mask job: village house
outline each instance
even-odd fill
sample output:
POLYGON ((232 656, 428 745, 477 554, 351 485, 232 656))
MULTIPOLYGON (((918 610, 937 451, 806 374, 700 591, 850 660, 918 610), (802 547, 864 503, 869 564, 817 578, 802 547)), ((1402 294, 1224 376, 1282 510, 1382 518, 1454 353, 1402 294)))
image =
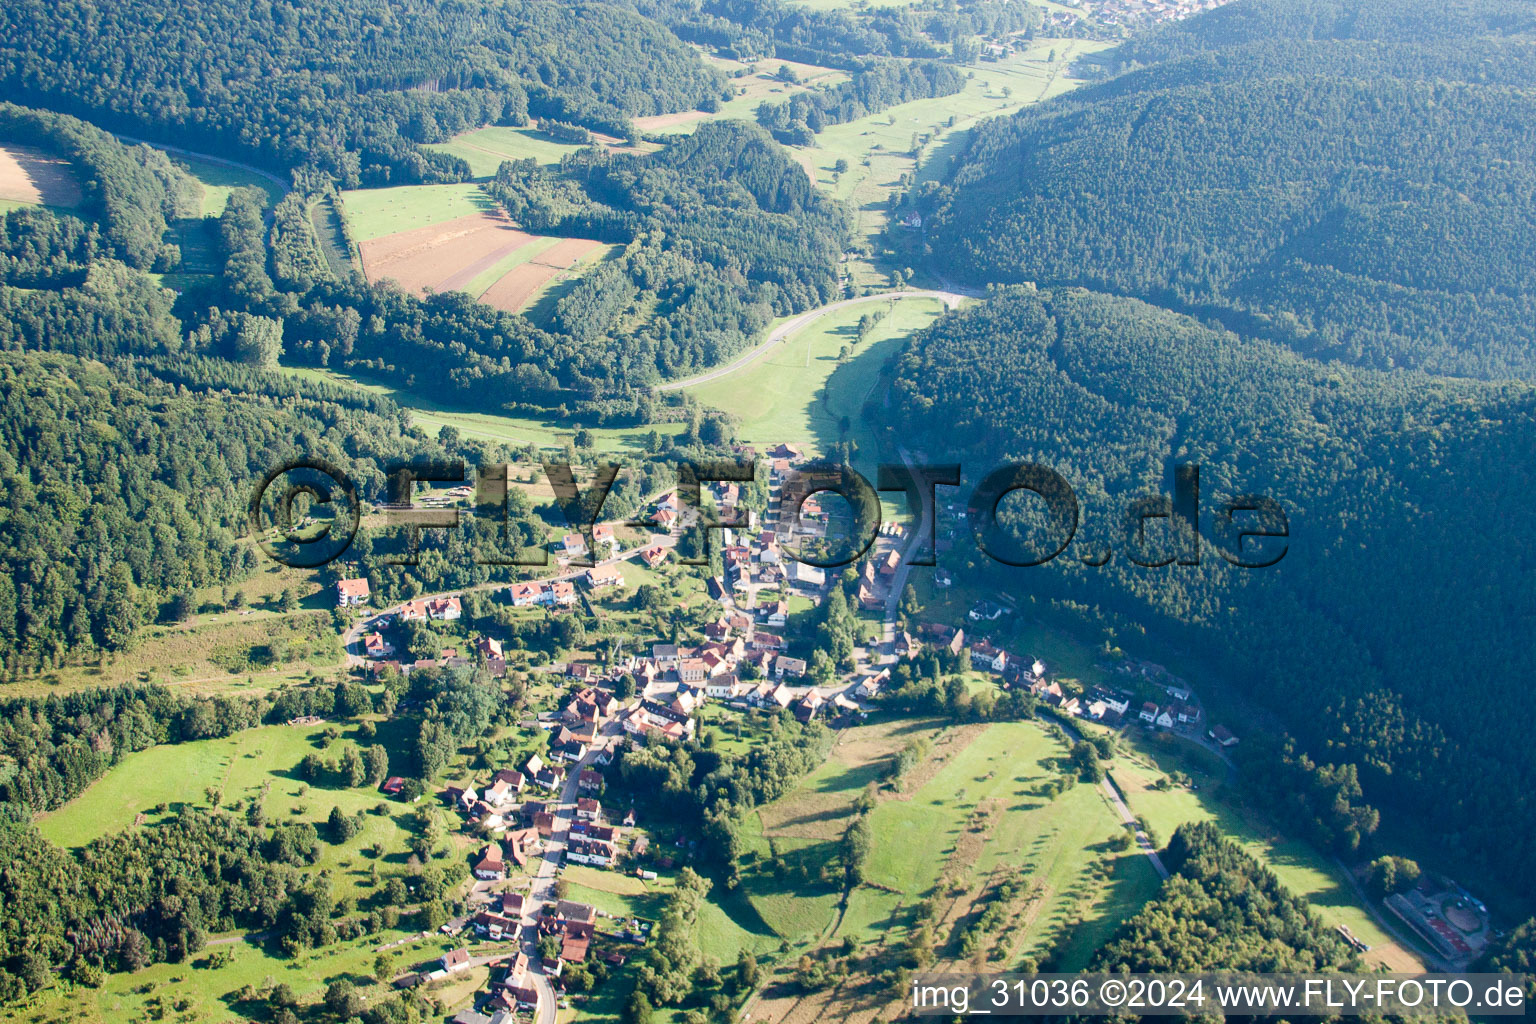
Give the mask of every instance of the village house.
POLYGON ((569 607, 574 605, 578 599, 575 584, 568 580, 554 581, 550 586, 551 602, 558 607, 569 607))
POLYGON ((706 683, 704 691, 707 696, 713 699, 730 699, 734 694, 735 688, 739 685, 739 681, 735 675, 730 673, 726 673, 711 677, 706 683))
POLYGON ((614 565, 592 567, 586 574, 586 579, 589 587, 594 590, 620 586, 623 584, 623 575, 618 566, 614 565))
POLYGON ((403 790, 405 783, 404 777, 393 776, 384 781, 381 787, 381 792, 387 795, 399 795, 403 790))
POLYGON ((621 716, 621 726, 632 742, 642 740, 651 735, 659 735, 669 740, 681 741, 694 735, 694 722, 689 718, 651 701, 643 701, 621 716))
POLYGON ((965 645, 965 633, 963 629, 954 627, 939 623, 923 623, 922 632, 935 640, 949 650, 952 655, 958 656, 965 645))
POLYGON ((480 800, 479 795, 471 783, 463 787, 447 787, 445 794, 450 803, 458 809, 465 812, 471 811, 480 800))
POLYGON ((783 649, 784 643, 782 636, 764 631, 756 631, 750 642, 752 650, 776 652, 783 649))
POLYGON ((492 881, 507 877, 507 866, 501 856, 501 843, 487 843, 484 850, 475 865, 475 877, 482 881, 492 881))
POLYGON ((551 745, 550 752, 554 758, 572 763, 578 763, 586 754, 590 744, 567 730, 562 729, 562 735, 551 745))
POLYGON ((578 788, 584 792, 592 792, 601 791, 605 785, 605 779, 601 772, 591 769, 582 769, 578 776, 578 788))
POLYGON ((679 647, 673 644, 660 643, 652 645, 651 653, 652 659, 659 668, 664 671, 669 671, 676 668, 680 655, 679 647))
POLYGON ((582 797, 577 800, 576 809, 576 815, 579 820, 586 821, 595 821, 600 820, 602 811, 601 802, 594 798, 582 797))
POLYGON ((424 600, 412 600, 402 604, 399 618, 402 622, 415 621, 426 621, 428 617, 428 603, 424 600))
POLYGON ((428 602, 427 610, 431 619, 443 621, 455 621, 462 617, 462 606, 460 600, 456 595, 444 598, 439 598, 428 602))
POLYGON ((534 783, 544 789, 551 792, 558 792, 562 786, 566 771, 561 765, 547 765, 534 776, 534 783))
POLYGON ((484 792, 483 799, 493 807, 499 807, 511 801, 520 793, 524 782, 522 774, 514 771, 502 770, 494 775, 491 783, 484 792))
POLYGON ((570 962, 581 962, 585 957, 588 944, 595 933, 597 913, 593 906, 565 899, 557 900, 553 913, 548 913, 539 919, 538 928, 541 934, 560 936, 563 940, 561 958, 570 962))
POLYGON ((822 568, 791 560, 786 568, 785 572, 786 578, 792 583, 809 588, 819 588, 825 584, 825 572, 822 568))
POLYGON ((509 594, 511 602, 514 607, 525 607, 550 603, 553 598, 552 592, 544 584, 533 582, 511 584, 509 588, 509 594))
POLYGON ((471 965, 471 959, 467 950, 461 948, 451 950, 442 955, 439 961, 442 970, 448 973, 454 973, 468 969, 471 965))
POLYGON ((375 632, 364 636, 363 641, 366 657, 377 658, 387 657, 394 653, 394 647, 379 633, 375 632))
POLYGON ((973 666, 982 668, 995 672, 1003 672, 1007 666, 1007 656, 1006 652, 994 646, 984 638, 973 642, 970 647, 973 666))
POLYGON ((471 922, 476 932, 494 941, 499 941, 505 936, 515 935, 520 926, 520 921, 491 911, 482 911, 475 915, 471 922))
POLYGON ((788 607, 787 601, 780 600, 770 605, 765 607, 765 621, 768 626, 781 627, 787 625, 788 607))
POLYGON ((498 640, 488 637, 481 637, 476 644, 477 653, 484 659, 504 659, 503 645, 498 640))
POLYGON ((620 545, 612 524, 600 523, 593 526, 592 530, 594 543, 601 554, 610 556, 617 552, 620 545))
POLYGON ((1208 736, 1224 748, 1228 748, 1235 745, 1239 742, 1238 738, 1227 729, 1224 725, 1218 724, 1213 729, 1208 732, 1208 736))
POLYGON ((686 683, 702 683, 709 675, 709 664, 700 658, 687 658, 680 661, 677 668, 679 679, 686 683))
POLYGON ((655 569, 666 560, 668 549, 662 545, 658 544, 646 547, 640 550, 639 557, 648 568, 655 569))
POLYGON ((370 590, 369 581, 364 577, 339 580, 336 585, 338 605, 344 608, 355 607, 368 601, 370 597, 370 590))
POLYGON ((781 679, 787 676, 794 678, 803 677, 807 669, 807 664, 803 659, 793 658, 785 656, 780 656, 775 659, 774 669, 775 677, 781 679))
POLYGON ((1159 709, 1158 705, 1152 702, 1144 702, 1141 708, 1138 716, 1141 721, 1148 724, 1154 724, 1159 714, 1159 709))
POLYGON ((616 858, 616 849, 613 843, 593 837, 580 835, 573 835, 568 839, 567 858, 574 862, 605 867, 611 865, 616 858))
POLYGON ((561 551, 566 558, 576 558, 587 554, 587 547, 584 537, 579 533, 569 533, 563 536, 561 543, 561 551))

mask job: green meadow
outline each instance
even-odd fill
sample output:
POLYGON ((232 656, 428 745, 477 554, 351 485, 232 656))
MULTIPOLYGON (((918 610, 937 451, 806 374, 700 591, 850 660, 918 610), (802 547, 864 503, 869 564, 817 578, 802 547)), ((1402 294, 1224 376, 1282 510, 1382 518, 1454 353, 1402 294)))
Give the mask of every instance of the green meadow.
POLYGON ((1212 821, 1228 836, 1269 867, 1292 892, 1305 896, 1328 925, 1345 925, 1372 949, 1366 960, 1385 964, 1391 970, 1414 971, 1423 969, 1420 954, 1396 940, 1370 915, 1340 864, 1308 843, 1288 835, 1244 803, 1228 783, 1226 766, 1211 751, 1170 735, 1149 736, 1140 728, 1127 729, 1128 749, 1116 762, 1112 772, 1134 814, 1140 816, 1164 844, 1181 823, 1212 821), (1179 785, 1158 786, 1159 780, 1176 771, 1187 775, 1198 790, 1179 785))
POLYGON ((373 239, 495 209, 495 203, 473 182, 441 185, 410 185, 340 192, 342 209, 354 239, 359 243, 373 239))
POLYGON ((862 726, 846 731, 829 760, 788 794, 749 819, 746 838, 749 854, 742 888, 769 926, 790 943, 813 946, 824 939, 850 937, 862 945, 909 923, 903 908, 912 908, 932 892, 954 895, 954 916, 941 922, 941 945, 948 944, 965 907, 998 879, 1022 873, 1039 884, 1040 898, 1025 926, 1010 935, 1007 967, 1024 955, 1042 955, 1050 944, 1085 934, 1084 949, 1099 941, 1156 890, 1156 876, 1139 852, 1112 853, 1107 840, 1122 829, 1098 787, 1077 783, 1055 797, 1042 793, 1042 784, 1057 778, 1067 748, 1037 723, 1003 723, 982 727, 955 727, 918 720, 862 726), (865 883, 852 891, 844 908, 840 884, 820 879, 815 869, 836 857, 836 845, 852 820, 854 799, 886 776, 893 754, 914 737, 931 744, 930 759, 894 790, 884 789, 869 817, 873 843, 865 865, 865 883))
POLYGON ((533 127, 490 126, 456 136, 447 143, 427 145, 424 149, 447 153, 462 158, 469 164, 474 177, 483 179, 493 177, 502 163, 508 160, 533 159, 541 165, 549 166, 557 164, 563 156, 583 148, 575 144, 562 142, 533 127))
POLYGON ((849 436, 868 452, 873 447, 861 414, 864 403, 878 381, 882 367, 911 333, 931 323, 944 309, 942 302, 927 297, 892 300, 864 302, 827 313, 784 340, 770 352, 732 374, 687 389, 703 404, 732 412, 740 421, 738 436, 744 441, 769 446, 783 442, 825 451, 843 437, 846 416, 849 436), (881 311, 887 313, 862 342, 857 341, 857 324, 862 316, 881 311), (850 358, 841 364, 838 357, 845 346, 850 347, 850 358))
MULTIPOLYGON (((552 418, 510 416, 497 413, 454 409, 384 383, 335 371, 310 368, 288 368, 288 372, 301 377, 354 387, 386 395, 410 412, 414 424, 434 435, 445 425, 459 430, 463 436, 515 446, 531 443, 543 449, 560 449, 573 440, 579 426, 552 418)), ((680 433, 685 425, 678 423, 662 423, 652 426, 625 428, 591 428, 598 448, 605 452, 641 451, 651 430, 663 436, 680 433)))

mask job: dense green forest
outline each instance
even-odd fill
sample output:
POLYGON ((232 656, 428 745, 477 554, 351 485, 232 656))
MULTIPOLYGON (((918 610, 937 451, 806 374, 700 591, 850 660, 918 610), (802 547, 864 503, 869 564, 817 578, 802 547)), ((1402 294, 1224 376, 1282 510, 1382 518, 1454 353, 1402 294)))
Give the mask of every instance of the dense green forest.
POLYGON ((990 0, 934 0, 902 6, 861 5, 859 10, 821 9, 782 0, 637 0, 637 9, 668 24, 680 37, 715 48, 722 55, 745 60, 774 57, 859 71, 884 58, 974 57, 976 35, 1003 35, 1034 30, 1042 23, 1041 7, 990 0))
POLYGON ((814 135, 828 125, 849 122, 894 105, 922 98, 952 95, 964 88, 965 74, 950 65, 933 62, 899 64, 887 62, 858 73, 848 81, 828 88, 797 94, 783 103, 763 102, 756 111, 756 120, 786 144, 806 145, 813 142, 814 135))
POLYGON ((772 318, 823 304, 838 295, 838 257, 849 238, 848 214, 842 205, 818 192, 797 162, 758 127, 735 121, 710 122, 651 157, 586 149, 566 158, 558 170, 545 170, 528 161, 505 163, 487 190, 522 226, 535 231, 591 237, 626 243, 624 255, 588 277, 560 302, 555 315, 562 349, 559 383, 583 395, 635 385, 708 367, 742 350, 772 318))
POLYGON ((1111 941, 1096 956, 1094 969, 1138 973, 1189 972, 1220 970, 1267 972, 1308 972, 1358 969, 1358 962, 1343 941, 1314 914, 1306 900, 1289 892, 1273 874, 1207 822, 1180 826, 1161 855, 1171 874, 1156 898, 1123 924, 1111 941))
POLYGON ((1536 351, 1529 342, 1536 229, 1528 199, 1536 183, 1533 43, 1505 38, 1531 25, 1529 7, 1498 2, 1455 5, 1447 17, 1424 18, 1419 5, 1270 0, 1234 5, 1129 45, 1117 66, 1141 69, 977 129, 949 183, 925 197, 935 211, 929 238, 936 263, 963 280, 1080 284, 1219 317, 1235 329, 1280 340, 1308 354, 1382 368, 1400 366, 1481 377, 1536 377, 1536 351))
MULTIPOLYGON (((944 320, 916 336, 897 364, 891 433, 940 461, 962 461, 973 484, 982 470, 1015 459, 1051 465, 1069 480, 1083 508, 1076 541, 1049 566, 1009 569, 962 543, 953 559, 1036 598, 1109 615, 1122 625, 1216 657, 1233 684, 1280 715, 1320 766, 1354 764, 1368 802, 1415 820, 1433 819, 1433 838, 1466 865, 1510 875, 1536 869, 1536 847, 1524 840, 1536 823, 1536 803, 1527 798, 1536 763, 1522 735, 1505 724, 1532 712, 1530 650, 1508 639, 1529 632, 1536 610, 1526 579, 1535 554, 1529 550, 1530 449, 1536 440, 1536 392, 1526 385, 1455 381, 1404 371, 1365 371, 1312 362, 1275 344, 1226 332, 1139 302, 1074 290, 1015 290, 944 320), (1139 494, 1171 494, 1168 464, 1198 463, 1204 552, 1199 566, 1138 566, 1121 515, 1139 494), (1237 552, 1221 503, 1251 493, 1278 501, 1289 521, 1288 552, 1270 569, 1238 569, 1219 555, 1237 552), (1502 777, 1508 786, 1468 786, 1466 779, 1502 777), (1108 546, 1115 556, 1101 569, 1086 565, 1108 546)), ((1002 515, 1033 553, 1053 548, 1024 504, 1008 503, 1002 515)), ((1349 850, 1371 824, 1314 812, 1328 845, 1349 850)), ((1296 773, 1269 764, 1259 777, 1271 800, 1302 797, 1296 773)), ((1154 524, 1139 556, 1145 563, 1178 553, 1154 524)), ((1350 793, 1349 779, 1319 778, 1322 811, 1350 793)))
POLYGON ((718 102, 724 81, 666 29, 619 6, 511 0, 469 6, 422 0, 401 3, 242 4, 221 0, 199 0, 168 7, 145 0, 99 3, 20 0, 0 8, 0 88, 9 99, 88 117, 104 127, 196 149, 232 153, 277 170, 307 164, 323 169, 346 187, 409 181, 456 181, 470 176, 463 161, 417 147, 489 123, 523 124, 532 116, 575 121, 622 136, 632 133, 629 118, 718 102))

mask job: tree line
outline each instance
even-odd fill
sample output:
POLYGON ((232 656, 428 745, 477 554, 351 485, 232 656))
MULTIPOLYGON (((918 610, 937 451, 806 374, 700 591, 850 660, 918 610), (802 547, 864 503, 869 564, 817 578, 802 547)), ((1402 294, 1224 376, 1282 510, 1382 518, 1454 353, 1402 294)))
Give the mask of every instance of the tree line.
MULTIPOLYGON (((1536 850, 1510 822, 1536 822, 1536 805, 1523 797, 1536 765, 1521 735, 1501 722, 1527 712, 1530 651, 1509 642, 1536 613, 1523 579, 1525 456, 1536 432, 1536 394, 1528 385, 1469 381, 1314 363, 1270 342, 1234 334, 1139 302, 1074 290, 1014 290, 949 317, 916 335, 895 365, 890 433, 930 456, 984 469, 1017 460, 1048 465, 1068 479, 1079 504, 1077 533, 1063 555, 1037 568, 1008 568, 980 552, 966 523, 946 566, 996 587, 1027 581, 1037 607, 1101 630, 1132 631, 1207 652, 1222 666, 1224 680, 1279 717, 1296 745, 1254 743, 1252 780, 1266 800, 1292 802, 1295 817, 1326 849, 1371 853, 1375 813, 1424 826, 1448 861, 1489 877, 1529 871, 1536 850), (1171 520, 1126 518, 1142 495, 1172 495, 1170 462, 1200 466, 1199 545, 1171 520), (1287 539, 1237 538, 1224 503, 1249 494, 1276 501, 1289 523, 1287 539), (1228 563, 1222 553, 1265 562, 1281 552, 1270 568, 1244 569, 1228 563), (1151 564, 1197 552, 1200 565, 1147 567, 1151 564), (1470 786, 1466 780, 1495 777, 1507 784, 1470 786), (1484 515, 1499 508, 1498 530, 1484 515)), ((1038 502, 1009 499, 1000 510, 1004 533, 987 541, 1015 558, 1041 557, 1063 539, 1038 502)))

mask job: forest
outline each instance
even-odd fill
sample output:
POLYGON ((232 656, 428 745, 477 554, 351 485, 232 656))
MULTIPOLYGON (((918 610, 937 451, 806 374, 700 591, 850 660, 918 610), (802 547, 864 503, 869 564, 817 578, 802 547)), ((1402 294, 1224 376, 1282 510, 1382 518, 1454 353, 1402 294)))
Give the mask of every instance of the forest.
MULTIPOLYGON (((96 839, 77 850, 62 850, 43 839, 31 822, 32 813, 58 807, 127 755, 156 745, 218 738, 266 722, 282 722, 301 715, 322 715, 344 722, 392 705, 404 688, 375 695, 354 683, 307 685, 249 697, 191 698, 156 685, 126 686, 38 698, 10 699, 0 704, 0 754, 13 769, 0 788, 0 892, 8 912, 0 920, 0 1001, 13 1001, 48 984, 58 970, 79 985, 98 987, 105 972, 134 971, 154 962, 183 963, 206 947, 210 935, 244 929, 286 956, 393 928, 414 902, 427 920, 441 920, 446 874, 436 864, 382 881, 364 903, 333 898, 330 872, 312 869, 321 854, 322 833, 312 823, 269 821, 258 798, 204 809, 177 805, 162 820, 96 839)), ((359 752, 349 747, 338 769, 312 754, 298 768, 311 782, 325 783, 321 773, 340 770, 339 785, 377 784, 389 767, 384 747, 376 745, 359 752)), ((451 722, 461 732, 478 732, 500 700, 480 692, 478 701, 435 697, 423 711, 424 718, 451 722)), ((333 809, 324 839, 340 843, 354 831, 356 822, 333 809)), ((378 1001, 369 1010, 369 1021, 391 1020, 405 1005, 378 1001)), ((472 699, 482 687, 447 683, 472 699)), ((431 768, 425 763, 397 768, 414 772, 431 768)))
POLYGON ((1127 921, 1095 958, 1094 970, 1152 973, 1222 970, 1284 973, 1359 970, 1359 961, 1334 931, 1323 924, 1305 900, 1289 892, 1274 875, 1209 823, 1181 825, 1161 855, 1171 875, 1155 898, 1127 921))
POLYGON ((1536 228, 1526 197, 1536 183, 1532 43, 1507 37, 1530 25, 1529 8, 1497 2, 1457 5, 1458 18, 1420 19, 1418 5, 1385 2, 1358 19, 1339 12, 1356 6, 1309 0, 1242 3, 1138 41, 1114 59, 1130 73, 979 127, 949 181, 924 198, 933 212, 929 239, 935 259, 965 281, 1080 285, 1164 304, 1287 344, 1308 355, 1383 369, 1401 366, 1460 376, 1533 378, 1536 370, 1528 337, 1536 228), (1435 26, 1418 33, 1394 30, 1407 21, 1435 26))
POLYGON ((786 144, 803 145, 812 143, 814 135, 828 125, 846 123, 895 105, 917 99, 953 95, 964 87, 965 79, 962 72, 947 64, 928 62, 899 64, 884 63, 857 73, 849 81, 823 89, 797 94, 784 103, 763 102, 756 111, 757 122, 786 144))
MULTIPOLYGON (((1530 651, 1506 638, 1526 633, 1536 613, 1525 578, 1534 556, 1526 543, 1536 391, 1523 384, 1478 382, 1314 363, 1272 342, 1234 334, 1140 302, 1072 289, 1042 291, 1014 288, 918 333, 898 360, 891 406, 900 412, 887 430, 939 461, 987 469, 1012 460, 1043 463, 1066 477, 1082 506, 1077 534, 1064 554, 1045 566, 1015 569, 993 561, 967 540, 956 545, 953 562, 1005 586, 1027 586, 1036 599, 1209 653, 1231 684, 1282 718, 1314 764, 1277 750, 1255 775, 1266 801, 1300 800, 1324 845, 1349 851, 1375 828, 1367 804, 1406 821, 1433 823, 1431 841, 1468 869, 1513 875, 1536 869, 1536 847, 1523 839, 1536 823, 1536 805, 1525 796, 1536 765, 1523 735, 1503 723, 1530 712, 1530 651), (1183 532, 1126 515, 1142 495, 1168 495, 1173 462, 1199 465, 1199 565, 1163 564, 1190 551, 1183 532), (1278 503, 1290 525, 1287 539, 1238 539, 1228 501, 1259 494, 1278 503), (1279 543, 1287 546, 1277 565, 1246 570, 1222 556, 1265 550, 1272 559, 1279 543), (1354 765, 1363 796, 1331 768, 1354 765), (1496 775, 1510 787, 1468 786, 1465 780, 1496 775), (1339 798, 1362 813, 1333 817, 1339 798)), ((1029 554, 1051 549, 1063 538, 1022 499, 1007 499, 999 510, 1012 538, 1029 554)))
POLYGON ((585 149, 564 159, 558 170, 546 170, 525 162, 505 162, 486 191, 527 229, 625 243, 624 256, 590 276, 557 306, 557 324, 563 343, 576 349, 561 366, 562 384, 584 395, 687 374, 721 362, 745 348, 770 319, 830 302, 839 293, 837 259, 850 235, 846 209, 815 189, 798 163, 760 128, 737 121, 710 122, 651 157, 585 149))
POLYGON ((418 147, 485 124, 526 124, 531 116, 573 121, 623 137, 632 134, 631 117, 680 110, 720 100, 725 81, 666 29, 617 5, 504 0, 472 7, 430 1, 251 5, 222 0, 194 0, 168 9, 149 0, 111 0, 107 3, 19 0, 0 9, 0 88, 9 99, 89 118, 104 128, 209 152, 228 152, 277 171, 310 164, 345 186, 464 180, 470 175, 462 160, 418 147))

